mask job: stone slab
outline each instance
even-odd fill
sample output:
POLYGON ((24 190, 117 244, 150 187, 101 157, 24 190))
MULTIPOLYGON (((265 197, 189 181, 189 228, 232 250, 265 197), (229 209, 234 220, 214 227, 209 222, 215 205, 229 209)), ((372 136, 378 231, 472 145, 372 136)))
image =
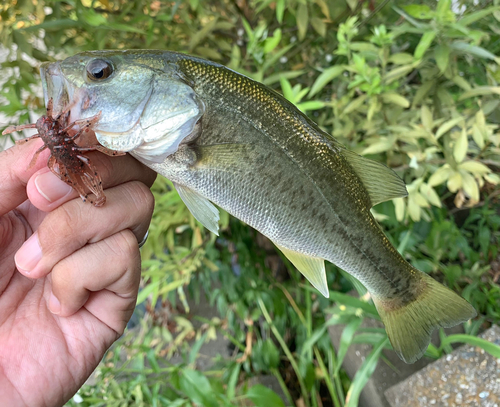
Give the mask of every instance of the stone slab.
MULTIPOLYGON (((415 363, 410 365, 404 362, 392 351, 384 350, 383 355, 390 364, 380 360, 372 376, 364 388, 360 396, 359 403, 359 407, 391 407, 384 394, 385 390, 405 379, 432 362, 432 359, 424 357, 419 360, 415 363)), ((349 377, 353 379, 356 373, 372 349, 372 345, 362 344, 352 344, 349 348, 343 362, 343 368, 349 377)), ((340 339, 344 326, 340 325, 329 326, 329 334, 335 349, 339 348, 340 339)), ((361 327, 368 328, 384 328, 382 323, 373 319, 365 319, 361 327)), ((437 344, 438 338, 435 334, 432 341, 437 344)))
MULTIPOLYGON (((427 407, 431 406, 440 407, 500 407, 500 359, 492 356, 479 347, 465 345, 426 367, 402 382, 392 387, 385 392, 390 407, 427 407)), ((500 346, 500 327, 495 325, 483 333, 480 337, 500 346)))

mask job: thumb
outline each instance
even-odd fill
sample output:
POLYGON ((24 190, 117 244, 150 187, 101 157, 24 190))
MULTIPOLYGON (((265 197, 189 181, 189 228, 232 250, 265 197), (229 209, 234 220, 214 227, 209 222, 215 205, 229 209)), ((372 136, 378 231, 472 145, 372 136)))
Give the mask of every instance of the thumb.
POLYGON ((16 145, 0 153, 0 217, 18 206, 27 199, 26 188, 27 183, 31 176, 42 167, 46 165, 49 154, 48 150, 39 154, 36 164, 28 170, 28 166, 37 150, 43 145, 41 140, 36 139, 25 144, 20 145, 16 145))

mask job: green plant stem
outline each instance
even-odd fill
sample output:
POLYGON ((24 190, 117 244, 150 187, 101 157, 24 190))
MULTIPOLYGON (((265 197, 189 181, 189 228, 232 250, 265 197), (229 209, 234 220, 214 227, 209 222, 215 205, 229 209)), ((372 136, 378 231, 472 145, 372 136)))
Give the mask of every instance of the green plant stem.
MULTIPOLYGON (((312 321, 311 300, 311 295, 310 291, 305 293, 306 305, 306 321, 307 337, 310 338, 312 334, 312 321)), ((312 359, 312 349, 308 348, 310 349, 307 352, 309 360, 310 359, 312 359)))
POLYGON ((338 395, 341 406, 344 406, 344 398, 345 400, 342 384, 340 380, 339 375, 335 373, 337 370, 337 362, 335 352, 333 349, 330 349, 328 353, 329 376, 334 378, 336 388, 336 392, 338 395))
POLYGON ((301 377, 299 368, 296 361, 281 335, 275 326, 270 316, 264 303, 261 298, 258 298, 258 303, 265 318, 276 338, 280 344, 286 356, 290 362, 299 382, 300 387, 304 402, 306 406, 310 406, 308 393, 303 378, 301 377))
POLYGON ((298 316, 304 326, 306 326, 306 320, 303 314, 293 298, 289 292, 282 284, 276 282, 276 286, 282 290, 282 291, 289 301, 293 309, 294 309, 298 316))
POLYGON ((283 392, 290 406, 294 405, 293 399, 278 369, 274 368, 273 368, 269 371, 275 376, 278 381, 283 392))
POLYGON ((323 360, 318 348, 314 345, 314 351, 316 359, 321 370, 323 374, 324 379, 335 407, 341 407, 338 397, 331 380, 330 373, 326 367, 323 360))

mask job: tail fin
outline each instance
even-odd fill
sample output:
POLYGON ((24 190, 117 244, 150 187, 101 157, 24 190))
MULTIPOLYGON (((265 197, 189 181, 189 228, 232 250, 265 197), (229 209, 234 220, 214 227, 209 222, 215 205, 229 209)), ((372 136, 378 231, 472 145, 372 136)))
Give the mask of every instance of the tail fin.
POLYGON ((476 311, 467 301, 426 274, 422 273, 422 291, 412 302, 407 302, 403 299, 389 300, 373 297, 374 302, 384 324, 391 343, 395 351, 402 360, 407 363, 413 363, 424 354, 431 340, 431 334, 434 329, 441 327, 448 328, 456 325, 476 316, 476 311))

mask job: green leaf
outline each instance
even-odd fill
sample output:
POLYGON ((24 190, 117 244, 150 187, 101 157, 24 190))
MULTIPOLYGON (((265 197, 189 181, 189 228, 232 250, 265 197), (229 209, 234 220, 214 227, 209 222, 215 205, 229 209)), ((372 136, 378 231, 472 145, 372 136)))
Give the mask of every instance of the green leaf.
POLYGON ((469 54, 482 58, 493 60, 497 61, 497 57, 493 54, 485 49, 462 41, 455 41, 450 44, 451 48, 462 53, 469 54))
POLYGON ((309 23, 308 8, 306 4, 300 4, 297 10, 296 18, 297 24, 299 41, 304 39, 307 32, 308 25, 309 23))
POLYGON ((486 254, 488 253, 488 249, 490 244, 491 236, 491 232, 488 228, 484 227, 481 227, 479 231, 480 252, 486 254))
POLYGON ((285 0, 277 0, 276 5, 276 16, 277 20, 280 24, 282 23, 285 9, 285 0))
POLYGON ((421 110, 421 120, 424 127, 427 131, 431 132, 433 127, 434 127, 434 122, 432 113, 428 107, 427 105, 422 105, 421 110))
POLYGON ((367 97, 367 95, 362 95, 358 97, 350 102, 346 107, 343 112, 343 114, 348 114, 362 106, 367 97))
POLYGON ((386 74, 383 78, 383 81, 387 84, 389 84, 402 77, 406 75, 410 72, 415 68, 414 64, 409 64, 411 65, 403 65, 393 69, 386 74))
MULTIPOLYGON (((350 49, 354 51, 363 52, 371 52, 375 54, 377 54, 380 50, 377 46, 368 42, 351 42, 350 45, 350 49)), ((355 56, 356 54, 352 55, 355 56)))
POLYGON ((428 180, 428 185, 433 186, 431 187, 436 186, 441 184, 446 181, 453 175, 454 171, 450 168, 448 164, 445 164, 445 165, 437 169, 428 180))
POLYGON ((425 53, 432 43, 434 39, 436 36, 436 32, 434 31, 426 31, 421 38, 419 43, 416 48, 414 54, 415 59, 419 60, 423 57, 425 53))
POLYGON ((441 207, 441 201, 438 195, 434 189, 429 184, 423 183, 422 183, 420 187, 420 191, 426 200, 436 207, 441 207))
POLYGON ((421 23, 416 20, 411 16, 403 10, 397 7, 398 6, 393 6, 392 8, 405 19, 413 25, 413 26, 418 28, 420 30, 416 30, 414 31, 419 33, 422 31, 419 31, 423 29, 425 30, 430 25, 421 23))
POLYGON ((295 44, 290 44, 286 46, 282 48, 281 48, 271 55, 262 66, 262 70, 265 71, 277 63, 279 59, 289 51, 294 45, 295 44))
POLYGON ((463 16, 458 22, 458 24, 465 27, 473 23, 482 19, 490 14, 494 13, 496 11, 500 10, 500 6, 495 6, 487 8, 486 8, 470 14, 463 16))
POLYGON ((58 20, 53 20, 44 22, 40 24, 27 27, 20 30, 21 31, 26 31, 26 32, 39 30, 42 29, 46 31, 51 31, 49 32, 63 30, 77 27, 81 26, 80 22, 70 19, 60 19, 58 20))
POLYGON ((434 13, 430 8, 430 7, 426 5, 422 5, 412 4, 403 7, 404 11, 409 14, 409 15, 418 19, 429 19, 433 18, 434 14, 434 13))
POLYGON ((280 77, 280 82, 283 94, 285 98, 293 103, 295 98, 294 93, 293 91, 290 83, 286 78, 282 77, 281 79, 280 77))
POLYGON ((464 159, 467 153, 468 145, 468 141, 467 134, 465 128, 463 128, 461 133, 457 140, 456 139, 455 145, 453 151, 453 155, 457 163, 461 163, 464 159))
POLYGON ((488 182, 494 185, 496 185, 500 184, 500 176, 496 174, 490 173, 484 175, 484 179, 488 182))
POLYGON ((491 355, 496 358, 500 358, 500 346, 490 342, 484 339, 464 334, 456 334, 454 335, 449 335, 441 344, 441 346, 448 345, 454 343, 465 343, 470 345, 479 347, 483 349, 491 355))
POLYGON ((354 335, 360 326, 363 320, 362 318, 356 318, 346 325, 342 332, 340 340, 337 358, 337 367, 334 374, 337 374, 341 367, 345 356, 350 345, 351 345, 354 335))
POLYGON ((86 8, 82 8, 81 11, 81 16, 84 22, 92 26, 97 27, 107 25, 108 22, 105 16, 96 12, 92 9, 86 8))
POLYGON ((460 163, 459 168, 465 170, 474 174, 483 175, 491 172, 491 169, 485 165, 477 161, 468 161, 460 163))
POLYGON ((484 133, 479 127, 477 124, 474 124, 472 128, 472 137, 475 142, 478 146, 478 147, 482 149, 483 148, 485 143, 484 138, 484 133))
POLYGON ((264 51, 266 54, 272 52, 280 42, 282 37, 281 29, 276 29, 274 32, 272 37, 266 39, 265 42, 264 47, 264 51))
POLYGON ((388 58, 388 62, 391 63, 398 65, 412 64, 414 61, 414 56, 408 53, 395 53, 397 54, 393 54, 388 58))
POLYGON ((152 283, 147 284, 141 291, 139 291, 136 303, 137 305, 142 303, 143 302, 147 299, 149 295, 158 290, 161 282, 160 280, 159 280, 152 283))
POLYGON ((254 403, 255 407, 267 407, 271 406, 276 407, 285 407, 283 400, 274 392, 266 387, 262 385, 258 384, 250 388, 246 394, 246 397, 250 399, 254 403))
POLYGON ((448 179, 447 183, 447 187, 450 191, 450 192, 454 193, 456 192, 462 187, 463 181, 461 174, 458 172, 453 172, 453 176, 452 174, 448 179))
POLYGON ((395 141, 393 137, 389 137, 381 136, 383 137, 379 137, 377 141, 366 148, 361 152, 361 156, 362 155, 376 154, 388 151, 392 149, 395 141))
POLYGON ((195 370, 187 369, 183 369, 180 378, 180 387, 184 394, 192 401, 205 407, 219 407, 219 403, 214 395, 214 391, 211 386, 207 378, 201 373, 195 370))
POLYGON ((463 182, 462 186, 465 193, 469 196, 471 200, 475 203, 479 201, 479 189, 476 181, 473 176, 469 173, 465 171, 461 171, 463 182))
POLYGON ((436 82, 435 80, 431 80, 423 83, 418 89, 413 99, 412 107, 415 108, 426 96, 429 92, 429 91, 435 87, 436 82))
POLYGON ((236 387, 238 383, 239 375, 241 368, 242 365, 238 362, 234 367, 232 371, 228 382, 226 394, 229 400, 233 399, 236 393, 236 387))
POLYGON ((296 105, 302 112, 321 109, 325 106, 325 103, 320 101, 306 101, 308 102, 303 102, 296 105))
POLYGON ((396 93, 385 93, 381 95, 381 96, 384 103, 391 103, 404 108, 408 108, 410 106, 410 102, 404 97, 396 93))
POLYGON ((453 77, 452 80, 456 85, 463 89, 467 91, 471 90, 472 88, 468 81, 462 77, 458 75, 457 75, 453 77))
POLYGON ((448 66, 450 57, 450 48, 445 44, 441 44, 436 47, 434 51, 434 55, 437 65, 441 72, 441 73, 445 72, 448 66))
POLYGON ((358 407, 359 403, 359 397, 363 389, 376 368, 381 352, 389 341, 388 338, 384 338, 377 343, 369 354, 356 374, 347 393, 345 407, 358 407))
POLYGON ((451 6, 451 0, 439 0, 437 6, 436 10, 436 14, 442 19, 445 19, 449 12, 450 12, 451 6))
POLYGON ((396 219, 400 222, 404 221, 405 207, 405 200, 402 198, 397 198, 392 200, 393 204, 394 204, 395 208, 396 219))
POLYGON ((491 95, 493 94, 500 95, 500 86, 480 86, 472 89, 463 93, 459 98, 459 101, 472 97, 479 96, 491 95))
POLYGON ((188 360, 189 364, 193 364, 195 362, 202 345, 205 343, 208 333, 209 332, 205 332, 192 346, 189 353, 189 356, 188 360))
MULTIPOLYGON (((199 31, 195 33, 190 36, 190 40, 188 48, 190 52, 194 50, 200 42, 206 38, 215 28, 218 20, 218 18, 214 18, 209 22, 199 31)), ((245 21, 244 18, 243 21, 245 21)), ((251 27, 250 30, 251 32, 251 27)))
POLYGON ((297 77, 305 73, 307 71, 302 70, 299 70, 295 71, 291 71, 281 72, 268 76, 261 82, 268 86, 273 84, 279 81, 282 77, 288 79, 292 79, 297 77))
POLYGON ((315 0, 315 2, 320 8, 323 14, 327 19, 328 20, 330 20, 330 13, 329 6, 326 0, 315 0))
POLYGON ((311 20, 311 24, 313 28, 321 37, 325 37, 327 32, 327 27, 325 23, 322 19, 315 17, 314 16, 311 20))
POLYGON ((312 97, 323 89, 327 84, 340 75, 345 71, 345 65, 337 65, 326 69, 321 73, 315 81, 310 91, 309 96, 312 97))
POLYGON ((346 0, 347 3, 351 10, 354 11, 356 8, 358 4, 358 0, 346 0))
POLYGON ((458 124, 462 122, 463 126, 461 127, 465 126, 464 120, 466 120, 462 117, 458 117, 453 119, 452 119, 445 122, 439 127, 435 135, 437 141, 437 139, 438 139, 449 131, 458 124))
POLYGON ((327 329, 325 325, 322 326, 322 327, 315 330, 307 339, 303 344, 302 346, 301 353, 301 357, 304 357, 306 353, 310 352, 317 341, 326 333, 326 329, 327 329))

